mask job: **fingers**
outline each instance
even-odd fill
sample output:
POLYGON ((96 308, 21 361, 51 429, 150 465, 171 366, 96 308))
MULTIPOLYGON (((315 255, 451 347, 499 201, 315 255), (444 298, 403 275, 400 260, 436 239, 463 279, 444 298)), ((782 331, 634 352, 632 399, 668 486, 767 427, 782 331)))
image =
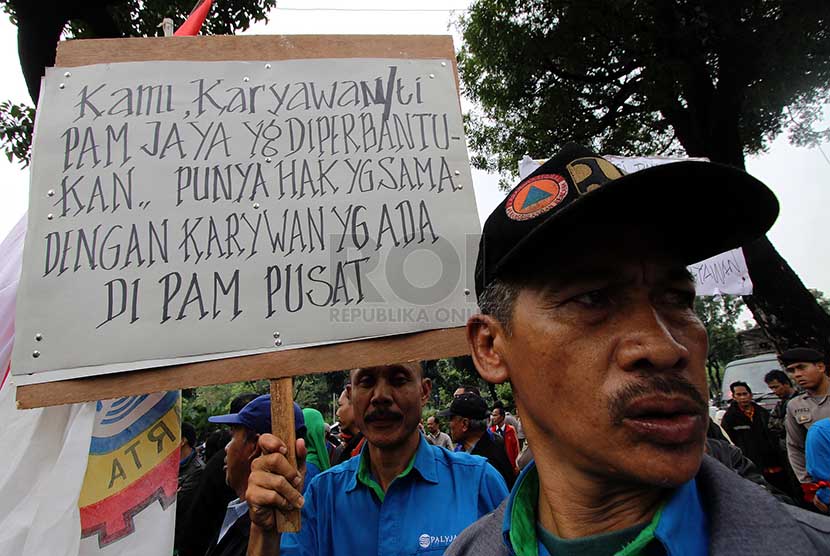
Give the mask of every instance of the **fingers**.
POLYGON ((259 449, 263 454, 280 453, 284 455, 288 455, 288 450, 286 444, 278 437, 268 433, 259 435, 258 443, 259 449))
POLYGON ((251 472, 245 497, 251 507, 264 507, 286 511, 303 507, 304 500, 298 488, 288 481, 284 476, 261 471, 251 472))
MULTIPOLYGON (((264 434, 259 437, 258 445, 262 455, 253 460, 245 497, 251 506, 278 509, 285 511, 303 507, 304 500, 301 493, 303 481, 301 472, 287 459, 288 451, 284 442, 278 437, 268 434, 264 434)), ((305 452, 305 444, 300 440, 296 444, 298 459, 304 468, 305 452)))

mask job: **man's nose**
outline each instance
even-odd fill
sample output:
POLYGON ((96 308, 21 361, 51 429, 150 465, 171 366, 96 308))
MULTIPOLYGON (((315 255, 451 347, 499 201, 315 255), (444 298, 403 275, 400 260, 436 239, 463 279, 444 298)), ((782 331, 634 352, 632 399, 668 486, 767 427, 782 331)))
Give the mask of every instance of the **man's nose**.
POLYGON ((617 348, 616 357, 618 365, 626 371, 662 371, 683 369, 688 363, 690 354, 687 348, 676 340, 672 333, 671 327, 657 309, 649 303, 640 303, 630 311, 623 324, 626 328, 625 336, 617 348))
POLYGON ((372 392, 371 404, 376 405, 387 405, 391 403, 392 399, 392 387, 389 382, 383 379, 381 379, 376 382, 372 392))

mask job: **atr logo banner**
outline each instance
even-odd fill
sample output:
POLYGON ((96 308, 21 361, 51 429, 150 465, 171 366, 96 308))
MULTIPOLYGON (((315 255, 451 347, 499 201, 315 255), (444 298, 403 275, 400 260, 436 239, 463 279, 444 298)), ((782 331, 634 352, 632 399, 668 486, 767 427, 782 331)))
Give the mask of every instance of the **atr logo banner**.
POLYGON ((99 547, 103 547, 130 535, 135 531, 133 517, 156 501, 165 509, 176 500, 180 437, 180 396, 178 391, 122 398, 98 403, 94 428, 90 445, 88 465, 78 504, 81 517, 82 537, 97 535, 99 547))

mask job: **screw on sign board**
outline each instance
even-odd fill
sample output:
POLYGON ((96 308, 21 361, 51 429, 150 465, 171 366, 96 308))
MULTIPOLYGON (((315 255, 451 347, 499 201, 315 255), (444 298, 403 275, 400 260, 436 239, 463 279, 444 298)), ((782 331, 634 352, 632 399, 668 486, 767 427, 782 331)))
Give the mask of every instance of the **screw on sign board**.
MULTIPOLYGON (((475 309, 472 270, 480 233, 460 109, 451 37, 361 36, 257 36, 70 41, 59 46, 56 68, 47 69, 35 126, 29 216, 17 310, 17 338, 12 365, 19 407, 45 406, 259 378, 276 378, 362 366, 466 354, 463 325, 475 309)), ((293 437, 290 378, 272 386, 275 431, 287 439, 293 437)))

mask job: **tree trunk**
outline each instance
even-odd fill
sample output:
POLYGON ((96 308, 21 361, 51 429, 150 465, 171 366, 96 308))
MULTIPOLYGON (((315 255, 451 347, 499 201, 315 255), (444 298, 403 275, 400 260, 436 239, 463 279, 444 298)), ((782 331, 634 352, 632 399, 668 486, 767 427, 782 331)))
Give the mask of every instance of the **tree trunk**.
MULTIPOLYGON (((820 306, 795 273, 767 238, 763 237, 743 249, 754 288, 753 295, 742 296, 755 320, 774 344, 778 352, 794 347, 812 347, 830 355, 830 317, 820 306)), ((705 144, 683 144, 689 156, 704 156, 713 161, 745 169, 739 132, 738 109, 728 95, 717 95, 707 112, 715 115, 715 122, 696 122, 704 128, 705 144)))
POLYGON ((791 268, 775 249, 768 239, 764 237, 751 244, 744 247, 744 253, 754 288, 754 293, 743 298, 758 324, 772 341, 778 352, 794 347, 811 347, 821 350, 826 354, 830 353, 830 316, 824 311, 791 268))

